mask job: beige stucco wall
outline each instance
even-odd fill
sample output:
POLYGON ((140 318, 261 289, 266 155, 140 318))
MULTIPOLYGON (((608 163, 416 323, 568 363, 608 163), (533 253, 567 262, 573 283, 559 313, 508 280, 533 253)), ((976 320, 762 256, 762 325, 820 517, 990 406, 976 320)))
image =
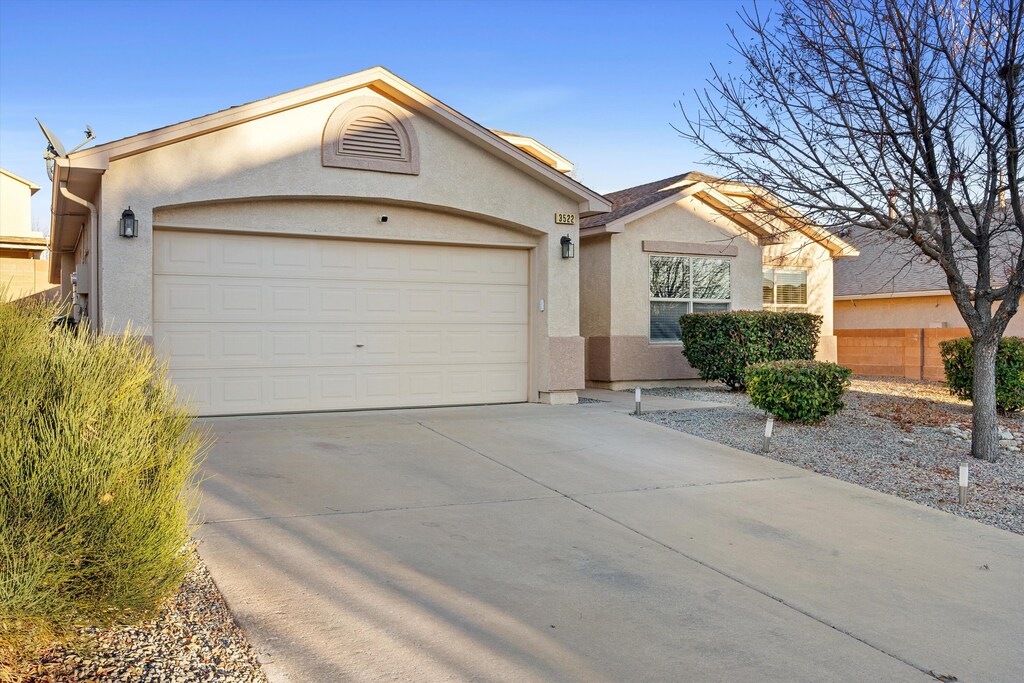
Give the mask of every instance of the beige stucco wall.
MULTIPOLYGON (((852 300, 836 300, 834 305, 835 317, 835 329, 853 329, 934 328, 939 327, 958 328, 966 326, 950 295, 903 297, 852 300)), ((1006 332, 1007 336, 1024 336, 1024 316, 1019 313, 1009 322, 1006 332)))
POLYGON ((732 310, 757 310, 761 308, 761 248, 753 235, 696 199, 684 198, 679 201, 627 224, 623 232, 586 238, 581 249, 581 309, 584 313, 580 328, 587 340, 587 379, 590 384, 615 386, 615 382, 653 382, 697 377, 697 373, 685 362, 679 343, 651 343, 649 336, 649 259, 653 252, 644 252, 643 241, 689 242, 736 248, 736 256, 726 257, 731 263, 732 310))
POLYGON ((613 235, 604 234, 582 240, 578 250, 580 277, 580 333, 584 338, 598 336, 606 337, 610 334, 611 260, 613 235))
POLYGON ((42 237, 41 233, 34 232, 31 228, 31 202, 32 191, 29 185, 0 172, 0 235, 28 237, 42 237))
POLYGON ((763 262, 766 267, 785 267, 802 268, 808 270, 808 312, 822 316, 821 334, 817 356, 819 360, 836 361, 837 357, 833 312, 833 262, 827 249, 801 233, 790 232, 781 244, 768 245, 763 248, 763 262))
POLYGON ((112 162, 103 177, 99 252, 100 316, 104 332, 120 332, 130 322, 141 334, 149 334, 152 312, 152 254, 154 225, 373 238, 394 238, 441 242, 530 246, 531 252, 531 393, 535 401, 540 392, 577 389, 582 382, 582 340, 579 335, 578 259, 561 259, 559 237, 567 233, 578 242, 576 227, 554 226, 554 213, 577 213, 578 204, 428 118, 408 111, 419 145, 420 171, 417 176, 321 166, 321 142, 325 123, 333 110, 349 97, 384 98, 370 89, 360 89, 112 162), (117 237, 117 220, 129 204, 140 221, 140 236, 134 240, 117 237), (563 364, 578 366, 579 372, 566 372, 563 364), (381 212, 389 215, 388 224, 377 221, 381 212), (545 299, 545 312, 539 312, 539 300, 545 299))
POLYGON ((808 311, 823 316, 818 359, 836 361, 836 341, 833 331, 833 269, 829 250, 800 233, 791 233, 779 244, 761 247, 756 236, 696 199, 686 198, 627 224, 623 232, 586 237, 581 248, 581 331, 587 342, 587 382, 592 385, 616 388, 637 383, 655 384, 698 376, 681 355, 681 344, 652 343, 649 338, 649 252, 643 251, 643 241, 690 242, 737 249, 732 258, 732 310, 760 310, 762 306, 762 271, 765 266, 804 268, 808 270, 808 311))

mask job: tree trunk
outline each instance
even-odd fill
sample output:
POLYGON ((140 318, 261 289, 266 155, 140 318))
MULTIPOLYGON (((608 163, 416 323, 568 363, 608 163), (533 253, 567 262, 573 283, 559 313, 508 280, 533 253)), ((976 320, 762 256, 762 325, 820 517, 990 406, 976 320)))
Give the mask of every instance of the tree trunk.
POLYGON ((997 335, 993 340, 987 335, 973 341, 973 381, 972 394, 973 402, 972 457, 992 462, 998 461, 1000 454, 995 385, 995 376, 996 358, 999 339, 997 335))

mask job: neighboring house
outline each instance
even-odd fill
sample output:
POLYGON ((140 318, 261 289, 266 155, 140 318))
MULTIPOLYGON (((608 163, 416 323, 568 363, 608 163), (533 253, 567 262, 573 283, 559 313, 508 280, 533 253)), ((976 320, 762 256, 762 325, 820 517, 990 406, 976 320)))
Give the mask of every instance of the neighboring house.
POLYGON ((857 253, 849 244, 773 201, 788 218, 767 227, 751 213, 751 202, 768 202, 762 190, 693 172, 608 194, 613 211, 583 220, 580 231, 581 334, 586 338, 588 386, 620 388, 638 385, 667 385, 698 376, 681 354, 678 317, 692 312, 771 309, 809 312, 823 316, 818 358, 836 360, 832 315, 833 260, 857 253))
POLYGON ((490 131, 380 67, 80 151, 55 161, 50 279, 76 298, 94 330, 145 335, 169 360, 171 377, 202 415, 531 401, 576 403, 576 391, 584 386, 584 342, 579 332, 579 259, 562 257, 562 238, 578 242, 577 219, 609 211, 609 201, 565 175, 564 159, 530 138, 490 131))
POLYGON ((11 300, 23 298, 51 288, 47 275, 47 263, 44 259, 47 252, 47 240, 44 235, 31 229, 31 197, 41 188, 33 183, 0 168, 0 290, 5 298, 11 300))
MULTIPOLYGON (((938 344, 945 340, 969 335, 969 331, 949 292, 945 273, 937 263, 921 255, 915 246, 888 233, 862 228, 847 230, 847 239, 859 248, 860 256, 836 263, 834 312, 839 362, 860 374, 941 381, 945 377, 938 344)), ((1019 313, 1009 321, 1005 334, 1009 336, 1024 336, 1024 317, 1019 313)), ((998 247, 995 251, 993 274, 997 282, 1000 271, 1010 265, 1000 262, 998 247)), ((968 269, 971 262, 968 254, 963 266, 968 269)))
MULTIPOLYGON (((836 330, 892 328, 962 328, 966 325, 949 292, 945 273, 937 263, 922 256, 916 248, 886 233, 856 227, 848 233, 848 240, 854 243, 860 251, 859 257, 838 263, 835 272, 835 326, 836 330)), ((1024 336, 1024 316, 1018 314, 1009 323, 1006 335, 1024 336)))

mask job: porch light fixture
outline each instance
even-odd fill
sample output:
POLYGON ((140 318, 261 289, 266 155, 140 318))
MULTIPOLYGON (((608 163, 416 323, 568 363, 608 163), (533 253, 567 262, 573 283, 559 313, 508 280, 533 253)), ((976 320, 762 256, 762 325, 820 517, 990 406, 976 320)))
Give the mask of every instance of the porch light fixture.
POLYGON ((123 211, 119 224, 119 235, 126 238, 134 238, 138 236, 138 221, 130 208, 123 211))
POLYGON ((569 235, 565 235, 560 239, 562 259, 574 258, 575 252, 573 241, 569 235))

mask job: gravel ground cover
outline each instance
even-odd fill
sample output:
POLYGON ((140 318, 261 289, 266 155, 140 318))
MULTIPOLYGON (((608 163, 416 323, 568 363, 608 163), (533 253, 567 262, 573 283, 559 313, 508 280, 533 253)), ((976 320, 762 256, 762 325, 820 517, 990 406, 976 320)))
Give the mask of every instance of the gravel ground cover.
POLYGON ((195 568, 187 575, 179 593, 164 606, 155 618, 137 625, 107 630, 83 629, 84 642, 72 649, 56 648, 43 657, 24 680, 34 683, 95 683, 120 682, 143 683, 186 683, 212 681, 228 683, 265 683, 265 678, 254 651, 234 621, 205 566, 197 555, 195 568))
POLYGON ((970 404, 952 398, 941 384, 898 380, 855 378, 845 400, 847 408, 816 426, 775 422, 770 453, 761 452, 766 415, 750 405, 748 396, 711 384, 702 387, 647 389, 644 394, 728 404, 722 408, 653 412, 642 415, 642 419, 744 450, 1019 533, 1024 535, 1024 418, 1020 415, 1001 417, 1003 455, 997 464, 970 458, 970 404), (958 467, 961 462, 970 463, 971 497, 968 506, 958 506, 958 467))

